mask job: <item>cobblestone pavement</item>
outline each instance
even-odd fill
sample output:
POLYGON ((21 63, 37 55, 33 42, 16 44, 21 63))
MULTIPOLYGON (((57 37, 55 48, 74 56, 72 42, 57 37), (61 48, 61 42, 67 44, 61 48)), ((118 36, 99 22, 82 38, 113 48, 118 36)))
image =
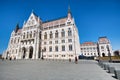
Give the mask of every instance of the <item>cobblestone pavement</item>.
POLYGON ((111 76, 113 75, 108 73, 99 66, 98 65, 96 61, 88 60, 79 60, 78 64, 76 64, 72 61, 73 62, 63 61, 58 61, 60 60, 56 61, 49 61, 43 60, 45 61, 39 60, 24 60, 8 61, 1 61, 0 59, 0 80, 117 80, 111 76))

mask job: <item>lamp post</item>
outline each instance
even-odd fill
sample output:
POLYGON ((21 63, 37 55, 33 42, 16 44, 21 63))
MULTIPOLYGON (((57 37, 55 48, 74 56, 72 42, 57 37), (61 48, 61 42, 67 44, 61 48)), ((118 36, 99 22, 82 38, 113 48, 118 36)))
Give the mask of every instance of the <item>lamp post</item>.
POLYGON ((97 47, 98 57, 98 61, 100 61, 100 53, 99 48, 99 44, 97 42, 97 47))
POLYGON ((112 62, 110 50, 108 44, 107 47, 109 59, 109 62, 112 62))

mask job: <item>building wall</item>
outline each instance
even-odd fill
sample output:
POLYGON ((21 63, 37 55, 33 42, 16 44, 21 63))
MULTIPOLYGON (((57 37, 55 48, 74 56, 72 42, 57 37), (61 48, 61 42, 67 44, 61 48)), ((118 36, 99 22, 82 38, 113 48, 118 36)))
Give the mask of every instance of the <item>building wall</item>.
POLYGON ((81 53, 85 56, 98 56, 97 45, 96 43, 91 43, 93 44, 81 44, 81 53))
POLYGON ((97 43, 91 42, 86 42, 80 45, 81 47, 81 53, 85 56, 99 56, 103 57, 106 56, 110 56, 108 55, 113 56, 114 55, 112 50, 112 46, 111 46, 110 42, 107 37, 101 37, 99 38, 97 43))

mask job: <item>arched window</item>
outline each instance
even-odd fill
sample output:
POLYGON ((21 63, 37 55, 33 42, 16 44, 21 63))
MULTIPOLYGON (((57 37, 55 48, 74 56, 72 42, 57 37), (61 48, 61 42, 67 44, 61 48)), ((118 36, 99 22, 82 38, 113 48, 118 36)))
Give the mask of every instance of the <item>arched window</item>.
POLYGON ((58 38, 58 31, 56 30, 55 34, 55 38, 58 38))
POLYGON ((50 39, 53 38, 53 35, 51 30, 50 33, 50 39))
POLYGON ((55 46, 55 51, 58 52, 58 46, 55 46))
POLYGON ((65 37, 65 33, 64 29, 62 29, 61 36, 61 37, 65 37))
POLYGON ((45 31, 44 38, 45 39, 47 39, 47 33, 45 31))
POLYGON ((70 27, 68 30, 68 36, 72 36, 72 32, 70 27))
POLYGON ((72 51, 72 45, 69 45, 69 51, 72 51))

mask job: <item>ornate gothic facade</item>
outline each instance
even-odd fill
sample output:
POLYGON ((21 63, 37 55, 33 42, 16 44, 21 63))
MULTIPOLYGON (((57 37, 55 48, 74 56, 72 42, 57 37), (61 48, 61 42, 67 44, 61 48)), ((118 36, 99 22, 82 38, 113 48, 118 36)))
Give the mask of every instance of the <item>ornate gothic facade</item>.
POLYGON ((75 59, 75 57, 78 57, 80 53, 79 38, 78 31, 74 21, 74 19, 71 14, 70 10, 68 10, 68 13, 66 17, 61 18, 53 20, 43 22, 41 19, 32 12, 29 18, 26 22, 25 21, 21 30, 19 27, 19 25, 17 25, 15 30, 11 33, 11 37, 10 38, 8 47, 5 52, 4 51, 3 57, 7 59, 37 59, 41 58, 48 59, 75 59))

